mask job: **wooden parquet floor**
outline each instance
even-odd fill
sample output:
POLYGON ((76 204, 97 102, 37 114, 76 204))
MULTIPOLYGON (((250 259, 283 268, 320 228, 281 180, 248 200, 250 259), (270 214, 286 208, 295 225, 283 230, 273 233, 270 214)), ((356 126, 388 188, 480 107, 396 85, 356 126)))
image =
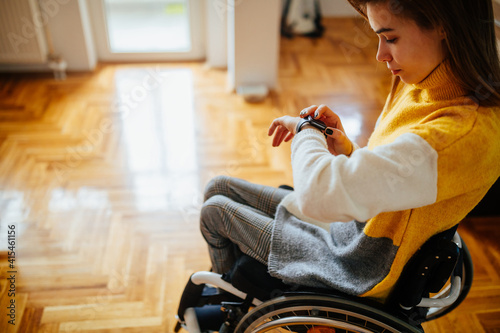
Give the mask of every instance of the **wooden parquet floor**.
MULTIPOLYGON (((333 107, 341 116, 348 134, 362 146, 366 142, 387 95, 390 77, 384 65, 375 62, 376 41, 365 25, 355 19, 328 19, 326 37, 315 41, 303 37, 281 42, 280 85, 263 103, 249 104, 226 90, 226 71, 205 68, 203 63, 139 64, 101 64, 94 73, 71 73, 66 81, 55 81, 46 74, 2 75, 0 79, 0 326, 0 332, 172 332, 180 294, 190 274, 210 267, 205 244, 198 230, 198 219, 204 185, 215 175, 224 174, 274 186, 292 183, 289 145, 273 149, 266 133, 271 120, 283 114, 295 114, 307 105, 324 103, 333 107), (7 255, 9 226, 15 228, 15 261, 7 255), (13 299, 16 311, 8 309, 13 299), (9 295, 15 287, 15 298, 9 295)), ((476 272, 475 282, 467 300, 450 315, 426 325, 427 332, 500 332, 500 218, 464 220, 460 229, 473 255, 476 272)))

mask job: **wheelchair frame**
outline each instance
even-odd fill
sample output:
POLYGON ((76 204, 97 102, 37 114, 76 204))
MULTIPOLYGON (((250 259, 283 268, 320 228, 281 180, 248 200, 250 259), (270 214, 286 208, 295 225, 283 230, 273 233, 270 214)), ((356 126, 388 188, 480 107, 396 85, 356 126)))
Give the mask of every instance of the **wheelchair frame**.
POLYGON ((257 332, 282 331, 307 333, 311 327, 327 327, 334 328, 336 332, 423 332, 421 323, 435 319, 448 313, 458 306, 465 298, 472 284, 473 274, 472 261, 467 247, 456 230, 456 227, 435 236, 420 248, 406 267, 393 292, 385 304, 361 297, 348 295, 333 290, 315 290, 308 288, 289 288, 284 290, 276 289, 267 297, 242 284, 232 280, 230 276, 207 272, 197 272, 192 275, 184 291, 177 316, 178 321, 175 332, 182 327, 191 333, 218 331, 222 333, 231 332, 257 332), (199 309, 204 306, 211 307, 218 315, 223 314, 222 325, 218 328, 214 326, 207 328, 198 321, 199 309), (217 287, 222 293, 203 293, 206 285, 217 287), (424 251, 428 243, 432 250, 424 251), (439 250, 434 250, 435 245, 439 243, 439 250), (255 294, 267 299, 258 299, 255 294), (451 230, 454 237, 449 237, 451 230), (436 293, 430 298, 429 293, 436 293))

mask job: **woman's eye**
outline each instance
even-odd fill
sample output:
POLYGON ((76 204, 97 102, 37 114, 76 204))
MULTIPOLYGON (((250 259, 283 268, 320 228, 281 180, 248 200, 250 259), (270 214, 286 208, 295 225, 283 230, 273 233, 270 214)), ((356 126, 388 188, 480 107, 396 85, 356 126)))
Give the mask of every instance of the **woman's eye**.
POLYGON ((391 44, 396 42, 397 38, 389 39, 386 38, 386 42, 388 43, 392 43, 391 44))

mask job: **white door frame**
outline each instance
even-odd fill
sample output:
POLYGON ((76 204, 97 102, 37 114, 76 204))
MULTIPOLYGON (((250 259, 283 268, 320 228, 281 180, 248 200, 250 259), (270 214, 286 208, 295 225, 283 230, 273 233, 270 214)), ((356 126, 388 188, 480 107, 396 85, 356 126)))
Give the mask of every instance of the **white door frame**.
POLYGON ((188 0, 189 5, 188 11, 190 28, 191 50, 186 52, 163 52, 141 53, 119 53, 111 52, 107 23, 105 15, 105 7, 104 0, 88 0, 88 5, 92 28, 98 60, 103 61, 124 61, 128 62, 149 61, 177 61, 200 60, 205 58, 204 35, 204 0, 188 0))

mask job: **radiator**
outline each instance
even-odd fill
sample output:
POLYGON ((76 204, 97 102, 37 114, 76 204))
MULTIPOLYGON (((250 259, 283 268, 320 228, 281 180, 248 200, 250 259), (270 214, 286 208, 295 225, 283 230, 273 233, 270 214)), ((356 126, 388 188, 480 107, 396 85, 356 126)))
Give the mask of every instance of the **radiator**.
POLYGON ((41 12, 37 0, 0 0, 0 63, 13 63, 18 64, 45 63, 47 60, 47 45, 44 32, 45 26, 50 18, 45 12, 41 12))

